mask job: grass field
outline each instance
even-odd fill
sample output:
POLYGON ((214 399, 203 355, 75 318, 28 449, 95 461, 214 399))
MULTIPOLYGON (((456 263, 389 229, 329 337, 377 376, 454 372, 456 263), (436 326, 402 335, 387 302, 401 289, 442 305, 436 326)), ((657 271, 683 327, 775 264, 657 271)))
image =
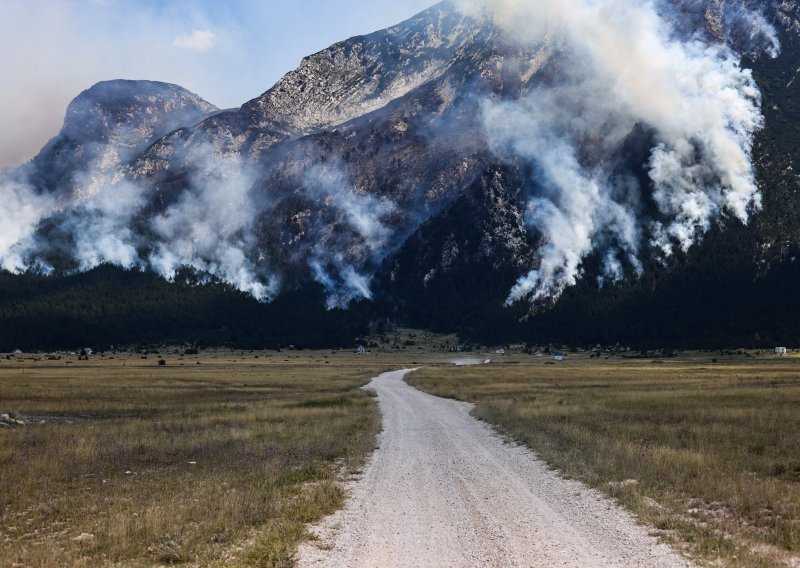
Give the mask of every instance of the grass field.
POLYGON ((705 564, 731 566, 800 566, 800 359, 701 354, 658 360, 591 359, 577 354, 558 364, 546 357, 475 355, 476 359, 494 358, 492 365, 467 367, 441 366, 456 355, 437 353, 442 338, 405 330, 381 352, 358 356, 348 352, 256 352, 210 351, 195 355, 118 354, 81 361, 65 353, 61 359, 26 355, 0 360, 0 413, 12 412, 28 424, 0 429, 0 566, 50 567, 59 566, 290 566, 297 543, 306 537, 305 526, 340 507, 346 498, 336 479, 357 470, 373 449, 381 421, 374 400, 359 387, 380 371, 428 365, 408 381, 434 394, 476 402, 475 414, 531 447, 566 475, 580 479, 614 496, 654 530, 705 564))
POLYGON ((640 520, 705 564, 716 566, 800 566, 800 359, 725 357, 695 355, 688 358, 657 360, 600 360, 577 355, 558 365, 548 358, 499 359, 494 365, 456 368, 428 368, 415 373, 408 382, 431 393, 476 403, 474 414, 536 450, 541 457, 568 476, 580 479, 610 494, 637 514, 640 520))
POLYGON ((381 421, 373 398, 359 388, 384 367, 378 360, 345 353, 246 353, 222 351, 195 356, 163 355, 143 359, 137 354, 96 357, 87 362, 70 355, 50 362, 46 357, 19 356, 0 362, 0 412, 12 412, 28 424, 0 430, 0 566, 149 566, 176 563, 200 566, 290 566, 296 543, 305 536, 304 525, 340 507, 345 497, 336 480, 341 471, 355 471, 373 449, 381 421))

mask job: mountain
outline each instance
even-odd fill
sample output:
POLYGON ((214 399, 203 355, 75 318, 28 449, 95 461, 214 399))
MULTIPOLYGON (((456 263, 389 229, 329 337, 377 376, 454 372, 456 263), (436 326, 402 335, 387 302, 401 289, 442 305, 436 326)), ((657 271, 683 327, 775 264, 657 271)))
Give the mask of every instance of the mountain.
POLYGON ((178 128, 199 122, 219 109, 180 86, 150 81, 113 80, 99 83, 78 95, 68 106, 63 126, 59 134, 50 141, 31 162, 28 173, 32 184, 42 191, 61 194, 69 198, 91 195, 97 192, 110 175, 112 179, 118 168, 137 156, 154 142, 178 128))
POLYGON ((24 213, 0 242, 0 265, 21 275, 1 278, 0 319, 7 324, 0 345, 52 346, 69 340, 69 335, 36 331, 54 323, 79 330, 88 341, 147 341, 196 339, 243 344, 303 343, 297 317, 316 323, 313 345, 350 342, 357 333, 393 322, 451 331, 482 342, 629 343, 644 347, 746 345, 800 342, 797 257, 800 246, 800 199, 795 172, 800 124, 797 71, 800 8, 794 2, 675 0, 644 6, 632 1, 613 4, 619 18, 597 19, 586 2, 550 14, 556 24, 542 28, 533 2, 501 3, 488 9, 444 2, 392 28, 347 40, 309 57, 264 94, 236 109, 221 111, 180 87, 150 82, 113 81, 96 85, 71 102, 63 129, 31 163, 7 176, 4 188, 24 213))

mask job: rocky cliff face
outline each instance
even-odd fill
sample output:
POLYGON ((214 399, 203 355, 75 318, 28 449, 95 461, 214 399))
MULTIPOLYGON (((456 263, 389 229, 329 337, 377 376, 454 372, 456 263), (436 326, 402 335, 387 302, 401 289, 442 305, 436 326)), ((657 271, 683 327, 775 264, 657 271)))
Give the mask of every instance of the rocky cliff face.
POLYGON ((304 59, 296 70, 289 73, 262 95, 244 104, 241 108, 220 114, 193 128, 187 128, 163 140, 141 160, 137 168, 149 174, 154 173, 194 144, 210 144, 219 155, 238 155, 257 160, 277 142, 298 137, 338 125, 380 109, 423 85, 442 77, 451 63, 452 56, 483 33, 479 23, 458 13, 448 5, 439 5, 397 26, 368 35, 349 39, 304 59))

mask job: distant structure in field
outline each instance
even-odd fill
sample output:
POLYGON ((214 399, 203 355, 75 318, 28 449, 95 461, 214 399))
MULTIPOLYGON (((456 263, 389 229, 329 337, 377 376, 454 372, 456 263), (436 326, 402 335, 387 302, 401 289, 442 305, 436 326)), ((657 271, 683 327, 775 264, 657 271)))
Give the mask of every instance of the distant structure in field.
POLYGON ((783 357, 787 355, 787 348, 785 347, 776 347, 774 351, 775 355, 779 357, 783 357))

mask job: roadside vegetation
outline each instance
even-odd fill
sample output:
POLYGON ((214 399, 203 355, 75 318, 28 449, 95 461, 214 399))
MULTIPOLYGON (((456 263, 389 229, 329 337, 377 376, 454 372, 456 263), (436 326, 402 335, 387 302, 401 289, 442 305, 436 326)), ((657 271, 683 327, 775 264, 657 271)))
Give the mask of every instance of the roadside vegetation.
POLYGON ((327 352, 263 353, 219 351, 198 354, 115 355, 78 362, 74 356, 58 360, 20 355, 0 362, 0 410, 11 424, 0 429, 0 566, 50 567, 63 566, 148 566, 174 564, 193 566, 290 566, 297 542, 306 537, 305 526, 342 506, 345 497, 336 480, 343 473, 354 473, 373 449, 381 421, 373 397, 359 388, 382 369, 374 359, 327 352))
POLYGON ((616 498, 665 539, 680 547, 701 564, 717 566, 800 566, 800 359, 729 357, 719 364, 708 355, 660 360, 601 360, 575 355, 556 365, 548 358, 527 358, 486 366, 423 369, 408 378, 408 383, 436 395, 477 403, 473 415, 497 426, 514 440, 527 445, 566 476, 582 480, 616 498))

